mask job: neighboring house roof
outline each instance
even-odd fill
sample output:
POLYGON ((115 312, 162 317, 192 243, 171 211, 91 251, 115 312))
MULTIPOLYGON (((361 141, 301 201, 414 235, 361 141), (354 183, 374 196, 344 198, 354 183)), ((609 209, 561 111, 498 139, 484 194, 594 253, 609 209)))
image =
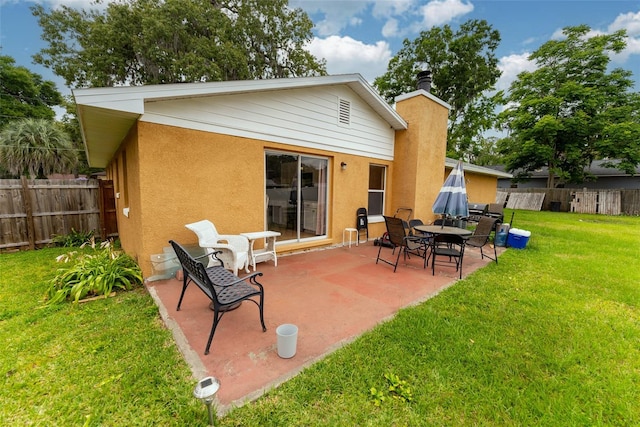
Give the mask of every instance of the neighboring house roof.
MULTIPOLYGON (((611 163, 615 164, 620 162, 615 160, 594 160, 589 167, 585 168, 585 171, 597 177, 627 177, 632 175, 614 167, 614 168, 602 166, 606 163, 611 163)), ((547 179, 548 175, 549 175, 547 166, 531 172, 529 179, 547 179)), ((502 165, 497 165, 490 167, 498 171, 504 171, 506 168, 502 165)), ((640 167, 636 167, 636 175, 640 175, 640 167)))
MULTIPOLYGON (((502 171, 491 168, 485 167, 463 162, 463 170, 466 171, 485 175, 494 176, 498 178, 506 178, 508 179, 513 178, 513 175, 502 171)), ((457 164, 458 160, 450 158, 445 158, 445 167, 449 168, 453 168, 457 164)))
POLYGON ((101 88, 78 89, 72 91, 76 102, 80 125, 90 164, 97 167, 105 167, 131 128, 145 113, 145 107, 150 103, 207 97, 299 89, 336 85, 345 85, 354 92, 394 130, 407 129, 407 123, 364 79, 359 73, 330 76, 214 82, 101 88))

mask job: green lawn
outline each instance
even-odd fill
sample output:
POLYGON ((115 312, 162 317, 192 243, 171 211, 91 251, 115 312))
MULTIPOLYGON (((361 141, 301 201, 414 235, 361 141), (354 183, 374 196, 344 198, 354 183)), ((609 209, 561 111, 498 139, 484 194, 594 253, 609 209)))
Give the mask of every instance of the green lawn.
MULTIPOLYGON (((395 426, 432 425, 640 425, 640 218, 516 211, 513 225, 533 232, 526 250, 509 249, 499 260, 419 306, 401 311, 394 320, 381 325, 257 401, 233 411, 217 423, 223 426, 348 425, 395 426)), ((207 425, 206 409, 190 395, 195 385, 168 332, 163 327, 151 299, 142 289, 86 304, 41 309, 41 297, 57 266, 53 260, 63 249, 46 250, 0 255, 0 340, 4 347, 1 354, 0 425, 207 425)))

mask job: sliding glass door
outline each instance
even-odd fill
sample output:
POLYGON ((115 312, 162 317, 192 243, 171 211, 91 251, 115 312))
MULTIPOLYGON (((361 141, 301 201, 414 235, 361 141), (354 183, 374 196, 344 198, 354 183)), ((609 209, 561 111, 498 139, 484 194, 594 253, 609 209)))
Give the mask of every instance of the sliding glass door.
POLYGON ((266 152, 265 184, 266 204, 267 208, 266 221, 269 230, 278 231, 283 234, 278 241, 297 241, 326 236, 327 218, 327 181, 328 159, 325 158, 278 152, 266 152))

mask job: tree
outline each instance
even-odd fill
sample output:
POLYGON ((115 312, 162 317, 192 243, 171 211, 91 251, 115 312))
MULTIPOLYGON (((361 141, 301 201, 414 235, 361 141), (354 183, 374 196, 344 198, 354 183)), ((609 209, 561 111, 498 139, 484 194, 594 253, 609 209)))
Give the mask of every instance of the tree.
POLYGON ((468 156, 468 161, 476 165, 483 166, 493 166, 502 164, 502 157, 498 151, 497 144, 498 138, 494 136, 480 136, 468 156))
POLYGON ((55 122, 50 120, 29 118, 11 121, 0 133, 0 162, 13 176, 27 175, 32 178, 43 178, 54 173, 70 173, 77 164, 78 152, 71 142, 66 132, 55 122))
POLYGON ((48 12, 41 6, 32 6, 32 12, 38 19, 48 46, 34 56, 35 61, 48 67, 66 80, 67 85, 74 87, 154 84, 318 75, 325 73, 324 63, 318 61, 303 48, 311 38, 313 23, 301 9, 288 9, 286 0, 128 0, 109 4, 105 10, 76 10, 66 6, 48 12))
POLYGON ((447 152, 451 157, 465 157, 483 131, 493 128, 495 101, 484 94, 493 88, 499 77, 498 60, 494 53, 500 42, 500 34, 484 20, 470 20, 465 23, 455 32, 447 25, 421 32, 419 37, 413 41, 405 40, 402 48, 390 62, 386 74, 375 79, 374 85, 385 99, 391 104, 398 95, 415 90, 417 73, 425 67, 432 71, 432 93, 452 106, 449 117, 447 152))
POLYGON ((610 158, 620 160, 609 164, 632 174, 640 161, 640 94, 629 91, 633 85, 630 72, 618 68, 608 71, 610 53, 619 52, 624 49, 626 33, 622 30, 608 35, 589 36, 590 27, 584 25, 563 28, 564 39, 548 41, 529 57, 537 63, 536 71, 521 73, 502 101, 509 107, 499 116, 510 135, 499 142, 500 152, 505 155, 505 162, 508 170, 517 172, 516 178, 526 178, 533 171, 545 166, 549 169, 548 188, 565 182, 578 183, 588 179, 588 167, 594 159, 610 158))
POLYGON ((89 166, 78 120, 76 116, 76 105, 74 99, 70 96, 65 96, 62 104, 66 111, 63 115, 59 122, 59 124, 69 137, 71 143, 76 150, 78 161, 76 168, 75 173, 79 175, 84 175, 88 176, 97 172, 104 171, 104 168, 93 168, 89 166))
POLYGON ((35 118, 52 119, 56 116, 52 107, 62 103, 62 96, 57 90, 53 82, 43 80, 41 76, 30 71, 25 67, 15 65, 15 61, 11 56, 0 55, 0 103, 2 107, 2 113, 0 117, 0 129, 12 120, 23 118, 35 118))

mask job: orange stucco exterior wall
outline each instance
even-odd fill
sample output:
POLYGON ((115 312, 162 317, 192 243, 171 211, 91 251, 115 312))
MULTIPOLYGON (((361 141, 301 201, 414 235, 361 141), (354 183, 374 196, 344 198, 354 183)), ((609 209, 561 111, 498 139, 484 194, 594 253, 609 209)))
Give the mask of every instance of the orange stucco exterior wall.
POLYGON ((497 194, 497 179, 495 176, 491 176, 474 173, 465 172, 465 181, 468 199, 470 203, 485 203, 483 204, 495 203, 497 194))
POLYGON ((139 182, 139 169, 140 165, 138 147, 138 124, 132 128, 107 169, 108 177, 114 181, 114 190, 116 194, 116 208, 119 237, 123 248, 128 254, 132 256, 142 265, 143 258, 139 256, 143 251, 142 241, 140 232, 142 223, 141 208, 141 198, 139 182), (129 217, 125 216, 123 210, 129 208, 129 217))
POLYGON ((446 150, 448 109, 444 106, 435 102, 422 94, 398 102, 395 109, 408 122, 408 129, 397 132, 394 156, 395 169, 393 174, 395 189, 392 194, 391 210, 386 214, 392 214, 400 207, 409 207, 413 209, 413 217, 421 219, 426 222, 435 219, 431 207, 445 178, 444 169, 446 150))
MULTIPOLYGON (((152 274, 150 256, 161 252, 171 238, 185 244, 197 244, 196 236, 183 226, 188 223, 209 218, 222 234, 232 234, 264 230, 264 162, 266 150, 291 151, 292 146, 262 141, 140 122, 130 134, 109 167, 109 174, 116 182, 116 191, 124 185, 122 158, 126 156, 128 199, 117 198, 118 222, 123 249, 137 259, 146 277, 152 274), (121 209, 129 206, 129 216, 125 217, 121 209)), ((329 157, 329 218, 327 239, 279 246, 278 252, 292 251, 310 247, 331 245, 342 242, 342 229, 355 226, 355 212, 358 207, 367 207, 369 163, 383 164, 391 168, 391 163, 358 156, 340 154, 319 150, 303 150, 304 154, 329 157), (341 170, 340 162, 348 163, 347 170, 341 170)))
MULTIPOLYGON (((329 161, 328 192, 328 238, 278 246, 278 253, 342 243, 343 228, 355 226, 355 211, 368 205, 368 180, 370 164, 385 165, 387 170, 385 214, 393 215, 398 207, 413 208, 413 216, 428 221, 434 219, 431 206, 446 176, 444 168, 448 109, 422 94, 397 103, 397 110, 409 124, 408 129, 396 133, 395 158, 393 162, 314 149, 296 149, 290 145, 142 122, 133 127, 108 167, 108 177, 114 180, 115 190, 121 196, 116 199, 119 232, 123 249, 138 261, 146 278, 152 274, 151 254, 162 253, 170 238, 184 244, 198 244, 195 234, 185 228, 185 224, 203 219, 211 220, 222 235, 264 230, 265 194, 265 151, 269 150, 327 157, 329 161), (128 216, 124 216, 123 208, 129 208, 128 216), (341 162, 347 163, 346 170, 341 169, 341 162)), ((467 175, 467 187, 471 202, 495 201, 496 178, 467 175)), ((384 222, 369 222, 369 238, 373 239, 382 235, 385 230, 384 222)))

